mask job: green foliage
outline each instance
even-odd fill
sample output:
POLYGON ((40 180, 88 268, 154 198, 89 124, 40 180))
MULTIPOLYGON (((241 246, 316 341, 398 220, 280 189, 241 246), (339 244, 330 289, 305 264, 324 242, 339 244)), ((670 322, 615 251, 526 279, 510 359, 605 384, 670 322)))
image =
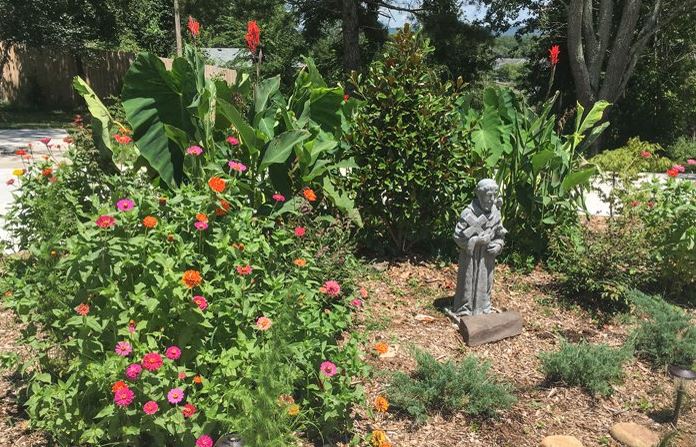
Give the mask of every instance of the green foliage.
POLYGON ((466 81, 472 81, 480 78, 482 74, 491 69, 494 61, 494 55, 491 49, 493 42, 493 38, 489 30, 480 25, 468 23, 462 20, 462 3, 458 0, 422 0, 420 7, 421 11, 417 17, 425 35, 429 38, 434 48, 433 59, 436 63, 444 65, 447 69, 448 78, 453 79, 462 78, 466 81))
POLYGON ((443 363, 439 362, 427 353, 417 350, 413 352, 417 363, 416 371, 410 376, 402 372, 395 373, 387 390, 390 403, 394 408, 407 414, 420 424, 425 423, 429 413, 439 413, 448 416, 463 410, 468 415, 492 417, 501 409, 509 408, 516 400, 509 385, 497 382, 490 374, 490 364, 470 356, 458 363, 447 361, 443 363))
POLYGON ((685 167, 687 171, 692 172, 696 171, 696 165, 688 163, 688 160, 696 160, 696 138, 680 137, 671 145, 667 148, 667 156, 673 161, 681 164, 685 167))
POLYGON ((577 208, 582 203, 584 191, 588 190, 590 177, 596 173, 596 169, 586 164, 581 154, 583 149, 597 138, 609 123, 598 124, 607 103, 601 100, 586 112, 578 105, 573 134, 559 136, 554 130, 557 121, 551 111, 556 98, 548 100, 538 114, 511 90, 490 88, 484 92, 484 106, 481 112, 474 110, 468 101, 460 101, 460 110, 465 128, 472 141, 477 164, 483 166, 486 173, 495 177, 501 191, 503 221, 510 233, 507 239, 512 252, 520 252, 540 258, 545 255, 550 229, 577 221, 577 208))
POLYGON ((357 95, 365 100, 357 112, 348 140, 350 151, 360 168, 351 172, 352 186, 356 194, 356 201, 365 221, 365 232, 372 246, 381 247, 388 241, 392 251, 401 252, 422 248, 425 243, 430 250, 441 241, 450 241, 452 226, 462 206, 470 196, 474 183, 469 167, 469 152, 465 146, 455 107, 456 93, 450 84, 441 82, 438 75, 428 65, 428 57, 433 50, 428 42, 406 26, 386 45, 382 57, 371 65, 367 74, 353 79, 357 95))
MULTIPOLYGON (((153 176, 174 189, 192 177, 183 175, 187 148, 194 145, 202 146, 205 159, 228 157, 244 163, 251 170, 243 189, 250 195, 253 203, 260 204, 275 192, 290 195, 307 186, 323 192, 333 206, 347 213, 359 225, 360 218, 350 198, 337 189, 331 177, 341 169, 355 166, 351 160, 344 159, 337 138, 341 133, 345 109, 351 107, 343 98, 343 90, 339 87, 328 87, 310 59, 305 60, 305 68, 298 73, 291 95, 287 98, 280 92, 280 80, 278 76, 260 81, 252 86, 248 76, 240 76, 235 86, 229 86, 224 81, 205 79, 203 61, 195 47, 186 46, 184 57, 174 59, 171 70, 166 70, 163 63, 151 53, 140 53, 126 75, 122 96, 125 114, 132 129, 138 160, 129 167, 132 171, 146 165, 153 176), (253 101, 246 117, 232 98, 251 94, 253 90, 253 101), (224 140, 231 133, 241 142, 233 146, 224 140)), ((103 154, 116 150, 107 131, 124 125, 116 122, 87 85, 79 78, 74 82, 86 100, 95 121, 95 143, 103 154)))
POLYGON ((650 296, 634 290, 631 294, 631 300, 637 310, 644 318, 629 337, 635 348, 637 355, 651 362, 655 368, 662 368, 669 364, 674 364, 689 367, 696 361, 696 326, 691 321, 691 317, 680 308, 668 303, 658 296, 650 296))
POLYGON ((655 262, 653 248, 648 242, 650 233, 638 219, 618 217, 603 225, 590 226, 586 225, 568 226, 560 227, 553 233, 549 247, 550 254, 548 263, 552 270, 560 274, 560 278, 567 293, 571 298, 581 304, 607 311, 621 310, 627 307, 627 293, 630 289, 643 287, 655 282, 658 266, 655 262))
POLYGON ((571 344, 564 341, 559 350, 555 352, 540 353, 542 369, 548 380, 554 382, 562 382, 569 386, 581 386, 590 393, 608 396, 613 393, 612 384, 619 382, 623 375, 622 368, 623 364, 633 356, 630 348, 613 348, 604 344, 593 345, 587 343, 571 344))
POLYGON ((666 183, 656 180, 649 183, 644 183, 625 197, 624 212, 641 220, 647 231, 647 241, 656 256, 661 283, 668 295, 696 304, 696 295, 694 288, 696 277, 693 273, 696 269, 696 185, 689 180, 669 179, 666 183))
POLYGON ((660 145, 642 141, 638 137, 629 139, 625 146, 617 149, 605 151, 591 158, 590 161, 596 165, 601 169, 626 180, 634 180, 639 173, 652 172, 657 172, 662 173, 673 165, 670 160, 663 156, 664 150, 660 145))

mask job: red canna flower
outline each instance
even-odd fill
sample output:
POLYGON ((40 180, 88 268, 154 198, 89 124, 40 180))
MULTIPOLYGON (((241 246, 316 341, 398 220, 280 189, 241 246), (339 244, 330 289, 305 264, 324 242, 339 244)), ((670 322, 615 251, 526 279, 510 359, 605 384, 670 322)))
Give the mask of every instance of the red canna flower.
POLYGON ((249 21, 247 25, 247 33, 245 37, 247 45, 250 51, 255 55, 258 46, 260 42, 260 30, 256 22, 257 21, 249 21))
POLYGON ((200 32, 200 23, 195 19, 190 16, 189 16, 188 20, 187 27, 192 36, 192 37, 196 38, 199 36, 200 32))
POLYGON ((123 145, 131 143, 133 141, 131 137, 127 135, 116 134, 115 133, 114 138, 119 144, 123 145))
POLYGON ((549 60, 552 66, 553 66, 557 65, 559 61, 560 49, 559 45, 553 45, 549 50, 549 60))

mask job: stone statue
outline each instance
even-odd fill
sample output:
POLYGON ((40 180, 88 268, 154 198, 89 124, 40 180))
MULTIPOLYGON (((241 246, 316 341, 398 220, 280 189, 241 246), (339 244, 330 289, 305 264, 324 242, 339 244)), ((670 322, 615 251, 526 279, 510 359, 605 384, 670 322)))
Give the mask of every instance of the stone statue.
POLYGON ((460 251, 456 293, 451 311, 454 315, 458 316, 487 314, 491 312, 491 296, 495 259, 501 252, 504 245, 504 238, 507 231, 502 225, 500 210, 502 202, 498 195, 498 187, 493 179, 483 179, 477 185, 474 200, 464 209, 456 226, 454 234, 454 239, 460 251))

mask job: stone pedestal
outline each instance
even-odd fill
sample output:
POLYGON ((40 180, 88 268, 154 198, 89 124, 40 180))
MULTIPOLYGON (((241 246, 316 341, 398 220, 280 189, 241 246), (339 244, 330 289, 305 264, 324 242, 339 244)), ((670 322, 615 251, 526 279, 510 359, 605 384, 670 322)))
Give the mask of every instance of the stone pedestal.
POLYGON ((468 346, 478 346, 483 344, 497 341, 509 337, 515 336, 521 333, 523 325, 523 320, 521 314, 515 311, 507 311, 509 312, 495 313, 473 316, 464 316, 459 318, 459 329, 464 339, 468 346))

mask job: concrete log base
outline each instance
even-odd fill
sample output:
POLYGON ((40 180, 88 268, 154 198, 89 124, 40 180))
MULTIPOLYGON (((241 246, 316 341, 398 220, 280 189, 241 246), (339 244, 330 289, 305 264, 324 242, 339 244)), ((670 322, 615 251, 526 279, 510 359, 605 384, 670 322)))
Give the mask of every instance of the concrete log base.
POLYGON ((521 314, 515 311, 507 311, 509 312, 496 313, 473 316, 464 316, 460 318, 459 327, 461 333, 468 346, 476 346, 497 341, 506 338, 518 335, 522 332, 523 320, 521 314))

